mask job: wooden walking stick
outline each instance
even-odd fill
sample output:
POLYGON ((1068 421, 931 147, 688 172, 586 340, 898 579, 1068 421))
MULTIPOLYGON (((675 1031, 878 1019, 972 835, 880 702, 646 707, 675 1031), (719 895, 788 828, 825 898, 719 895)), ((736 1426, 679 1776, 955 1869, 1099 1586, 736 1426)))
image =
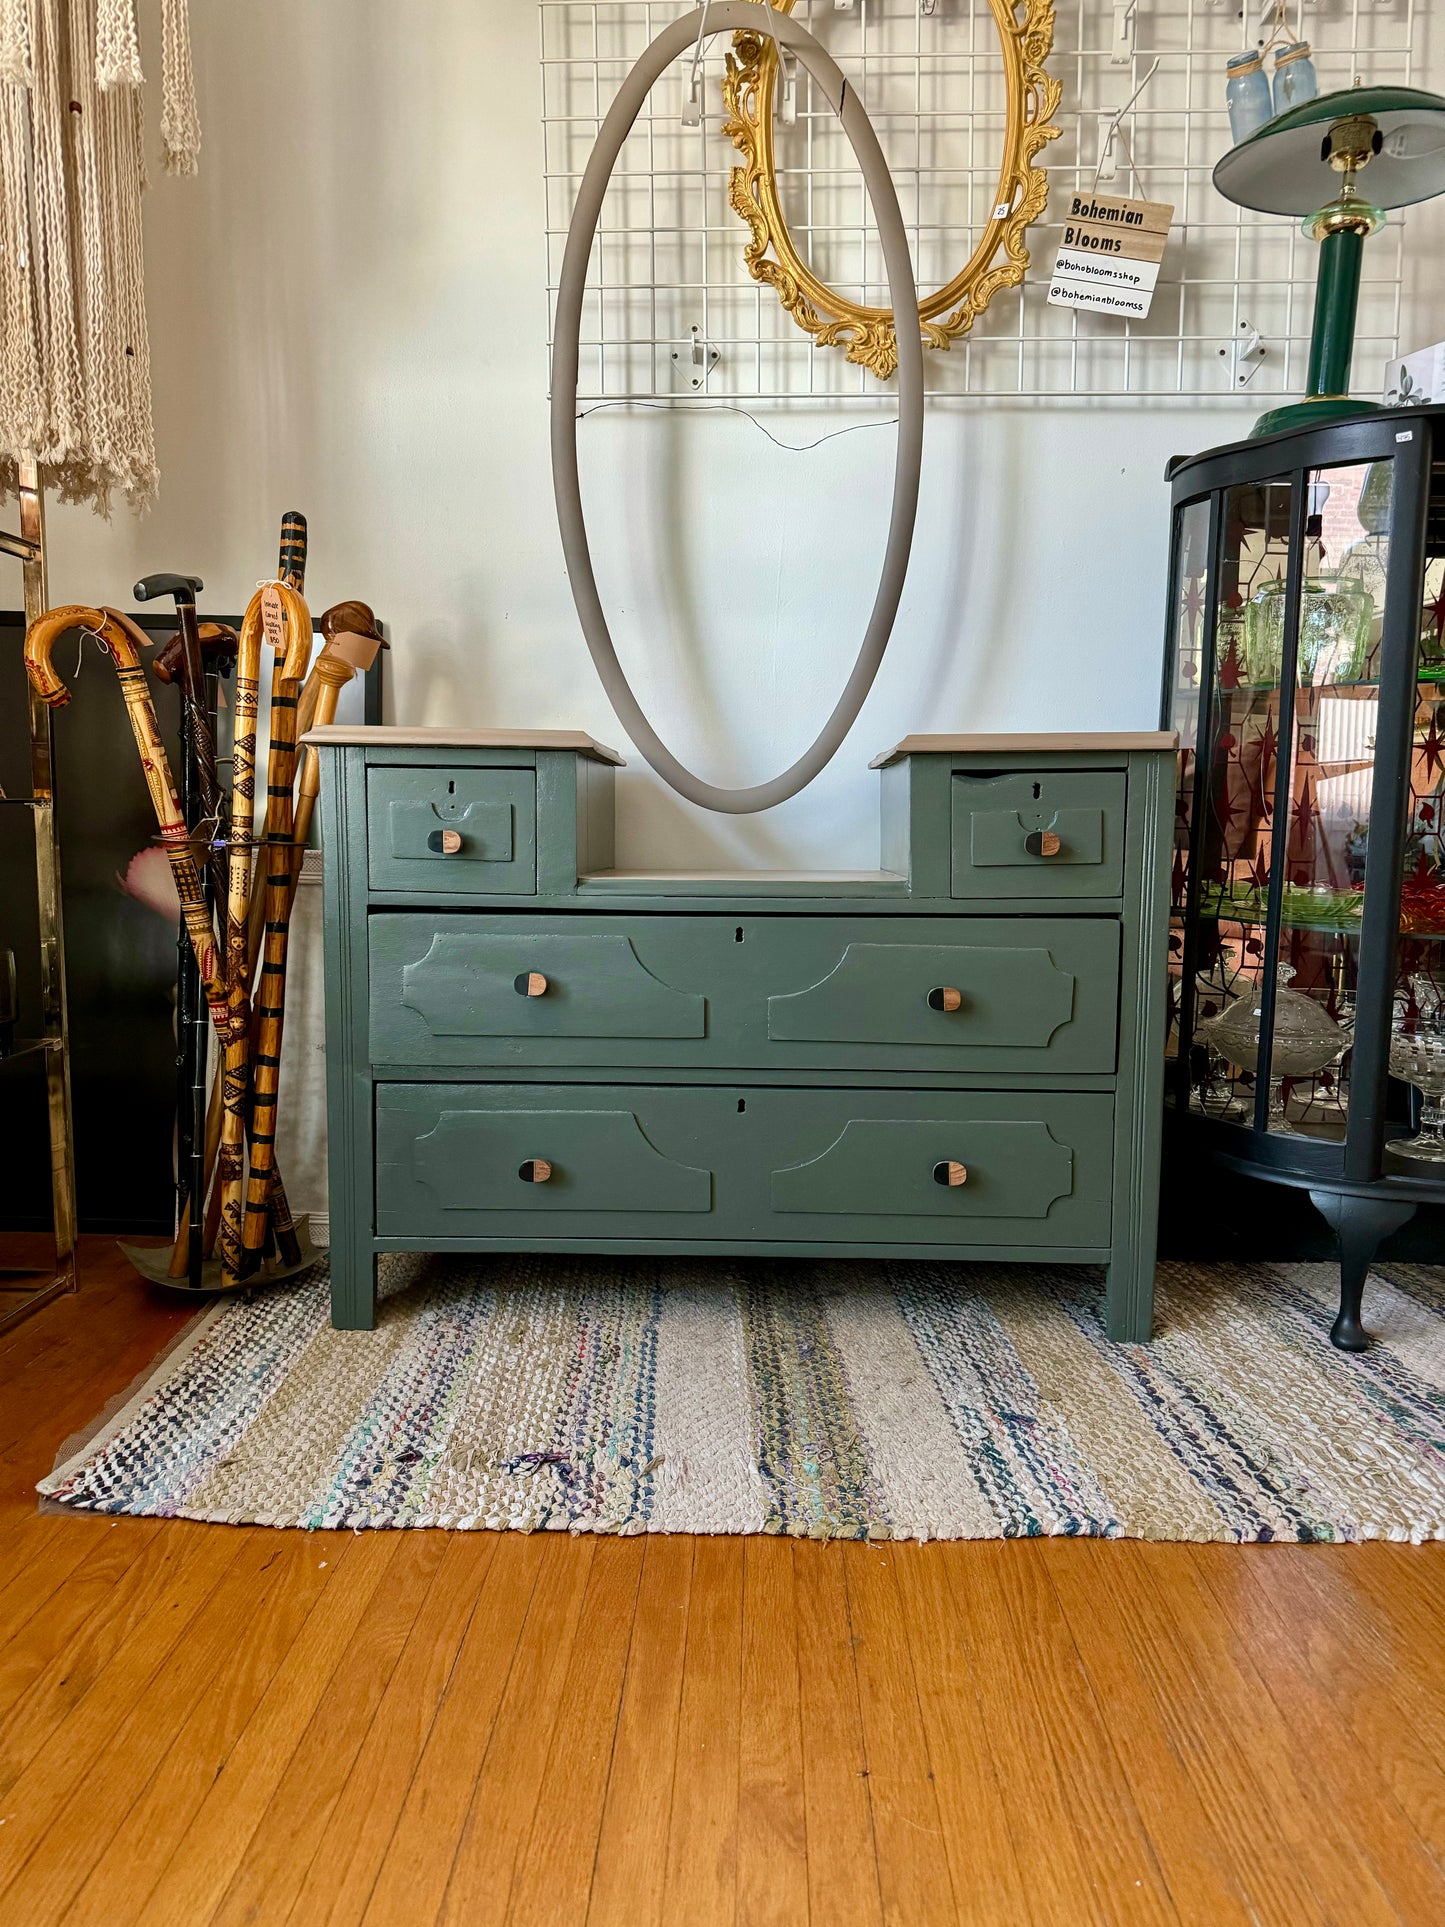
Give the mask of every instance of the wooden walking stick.
MULTIPOLYGON (((271 791, 279 786, 281 772, 274 767, 275 732, 293 727, 295 695, 285 687, 287 669, 299 655, 302 668, 311 643, 310 617, 302 596, 285 584, 274 581, 255 593, 243 619, 238 649, 234 719, 232 805, 226 927, 226 979, 233 1025, 222 1066, 222 1114, 216 1180, 219 1197, 218 1239, 225 1285, 238 1284, 254 1269, 265 1241, 265 1217, 274 1167, 274 1139, 269 1112, 261 1117, 258 1144, 250 1045, 250 973, 248 941, 255 803, 257 688, 262 635, 285 653, 272 676, 273 766, 268 774, 267 833, 272 827, 271 806, 282 803, 271 791), (247 1237, 250 1193, 246 1183, 245 1147, 249 1122, 254 1162, 258 1150, 262 1161, 261 1210, 250 1241, 247 1237)), ((299 1240, 288 1223, 287 1263, 300 1258, 299 1240)), ((290 772, 285 784, 285 835, 290 836, 290 772)), ((257 1040, 264 1046, 264 1019, 257 1040)), ((262 976, 272 975, 263 959, 262 976)))
MULTIPOLYGON (((217 1171, 207 1202, 204 1247, 208 1252, 220 1241, 222 1222, 238 1268, 229 1281, 237 1282, 243 1262, 241 1240, 246 1135, 248 1126, 252 1015, 249 1004, 261 933, 251 941, 249 908, 254 896, 259 919, 264 916, 264 892, 254 889, 252 871, 259 666, 264 623, 264 588, 250 599, 238 644, 233 734, 230 858, 224 923, 227 977, 233 1008, 246 1029, 225 1053, 212 1088, 207 1118, 206 1172, 217 1171)), ((292 510, 283 517, 277 573, 287 590, 299 595, 306 567, 307 533, 305 516, 292 510)), ((300 1245, 282 1185, 274 1183, 278 1250, 286 1265, 300 1262, 300 1245)), ((284 634, 284 603, 276 618, 278 633, 284 634)), ((172 1255, 172 1268, 180 1261, 179 1241, 172 1255)))
POLYGON ((95 636, 115 665, 180 902, 182 916, 192 944, 212 1021, 222 1041, 231 1038, 233 1017, 222 972, 222 961, 189 831, 182 815, 139 653, 149 640, 128 618, 114 609, 67 605, 48 611, 28 628, 24 651, 27 673, 39 696, 52 708, 69 703, 71 694, 52 668, 51 656, 56 639, 77 628, 95 636))
MULTIPOLYGON (((340 692, 355 675, 367 673, 384 643, 368 605, 355 602, 337 605, 323 614, 320 625, 327 640, 308 677, 298 715, 298 737, 314 727, 325 726, 334 720, 340 692), (308 707, 305 696, 314 689, 314 698, 308 707)), ((301 770, 297 785, 291 887, 293 895, 298 883, 320 787, 319 751, 313 746, 303 745, 301 770)))
POLYGON ((281 583, 261 592, 285 608, 285 651, 273 674, 266 825, 261 861, 265 880, 265 935, 256 983, 257 1048, 252 1055, 250 1085, 250 1167, 243 1232, 246 1266, 253 1269, 264 1246, 273 1181, 291 893, 294 822, 293 790, 296 742, 296 709, 312 646, 312 621, 301 594, 281 583))

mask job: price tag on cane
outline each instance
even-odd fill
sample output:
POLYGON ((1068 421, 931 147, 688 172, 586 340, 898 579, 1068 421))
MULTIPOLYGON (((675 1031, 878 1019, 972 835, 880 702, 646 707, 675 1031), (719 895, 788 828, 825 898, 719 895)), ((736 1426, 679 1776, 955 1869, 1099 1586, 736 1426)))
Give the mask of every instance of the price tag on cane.
POLYGON ((285 605, 276 583, 269 583, 263 588, 261 596, 261 615, 264 632, 267 640, 278 655, 284 653, 286 645, 286 618, 285 605))
POLYGON ((1048 304, 1141 320, 1148 315, 1173 216, 1173 205, 1074 191, 1068 197, 1062 235, 1049 285, 1048 304))

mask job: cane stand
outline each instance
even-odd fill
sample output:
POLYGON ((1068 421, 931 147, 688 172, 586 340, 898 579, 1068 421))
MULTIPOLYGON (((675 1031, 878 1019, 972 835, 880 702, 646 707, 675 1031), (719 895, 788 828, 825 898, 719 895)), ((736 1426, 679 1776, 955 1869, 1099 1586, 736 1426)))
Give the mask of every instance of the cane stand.
MULTIPOLYGON (((45 1059, 54 1241, 54 1271, 0 1269, 0 1281, 37 1276, 43 1281, 32 1288, 0 1283, 7 1299, 17 1289, 22 1302, 0 1306, 0 1332, 57 1297, 78 1287, 75 1256, 77 1218, 58 833, 55 819, 54 752, 51 710, 31 685, 29 692, 31 795, 14 798, 0 796, 0 805, 27 808, 31 813, 35 843, 40 962, 41 1024, 38 1035, 17 1045, 6 1060, 39 1051, 45 1059)), ((34 457, 22 457, 17 464, 20 534, 0 533, 0 551, 22 561, 26 628, 48 608, 43 494, 34 457)))

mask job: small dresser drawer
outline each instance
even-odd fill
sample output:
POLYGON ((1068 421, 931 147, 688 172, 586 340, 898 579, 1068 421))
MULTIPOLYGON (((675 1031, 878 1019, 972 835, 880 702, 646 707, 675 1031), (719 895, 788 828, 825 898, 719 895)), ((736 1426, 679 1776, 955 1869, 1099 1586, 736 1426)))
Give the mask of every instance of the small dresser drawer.
POLYGON ((536 892, 535 773, 531 770, 488 768, 435 769, 379 767, 367 771, 367 847, 370 888, 436 895, 536 892))
POLYGON ((372 1062, 388 1066, 699 1067, 998 1073, 1111 1073, 1116 1063, 1120 925, 1110 918, 940 918, 567 916, 465 911, 437 914, 375 913, 369 921, 372 1062))
POLYGON ((952 895, 957 898, 1116 897, 1122 893, 1126 779, 1124 770, 1080 771, 1076 770, 985 776, 954 775, 952 795, 952 895))
POLYGON ((1100 1248, 1109 1238, 1112 1098, 1058 1093, 937 1092, 760 1087, 396 1084, 376 1087, 377 1234, 401 1238, 600 1239, 626 1244, 660 1238, 800 1244, 1100 1248))

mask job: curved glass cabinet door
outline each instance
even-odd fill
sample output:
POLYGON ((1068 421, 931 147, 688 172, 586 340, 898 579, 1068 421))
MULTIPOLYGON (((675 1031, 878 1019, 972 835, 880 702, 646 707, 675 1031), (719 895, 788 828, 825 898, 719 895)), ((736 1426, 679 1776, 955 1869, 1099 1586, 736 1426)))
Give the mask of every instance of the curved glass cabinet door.
POLYGON ((1369 459, 1289 463, 1290 441, 1328 450, 1328 433, 1223 452, 1212 490, 1175 506, 1166 712, 1181 736, 1171 910, 1170 1101, 1174 1108, 1285 1140, 1266 1162, 1337 1172, 1368 1182, 1389 1171, 1445 1183, 1445 474, 1382 451, 1415 435, 1378 432, 1369 459), (1350 1132, 1352 1095, 1369 1096, 1368 1123, 1350 1132), (1372 1003, 1356 1065, 1362 983, 1372 1003), (1392 567, 1400 528, 1415 530, 1402 562, 1392 567), (1383 847, 1367 877, 1373 832, 1383 847))
POLYGON ((1165 1137, 1188 1159, 1208 1158, 1304 1189, 1340 1236, 1342 1304, 1331 1337, 1347 1351, 1368 1342, 1359 1316, 1364 1277, 1378 1240, 1405 1223, 1420 1201, 1445 1202, 1445 405, 1428 405, 1235 444, 1175 463, 1165 716, 1181 735, 1170 933, 1169 1130, 1165 1137))
MULTIPOLYGON (((1383 456, 1238 480, 1177 508, 1171 597, 1170 720, 1181 733, 1170 949, 1172 1100, 1175 1107, 1270 1134, 1343 1146, 1348 1130, 1381 699, 1382 653, 1396 505, 1395 461, 1383 456)), ((1394 1057, 1445 1093, 1445 972, 1438 954, 1445 918, 1445 564, 1437 560, 1411 585, 1416 711, 1400 897, 1394 1057)), ((1445 1140, 1435 1174, 1445 1176, 1445 1140)))

